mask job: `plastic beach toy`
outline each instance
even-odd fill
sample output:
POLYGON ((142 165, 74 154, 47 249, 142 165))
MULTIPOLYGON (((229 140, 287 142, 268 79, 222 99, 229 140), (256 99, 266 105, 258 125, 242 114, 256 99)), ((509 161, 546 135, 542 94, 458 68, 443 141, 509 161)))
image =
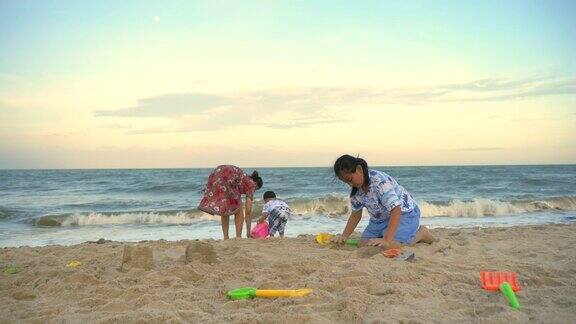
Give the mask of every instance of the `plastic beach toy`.
POLYGON ((480 274, 482 284, 482 288, 489 291, 500 291, 505 297, 509 301, 510 306, 518 310, 520 309, 520 305, 515 293, 515 291, 520 291, 521 287, 517 284, 516 277, 516 273, 512 272, 489 272, 482 271, 480 274))
MULTIPOLYGON (((334 235, 326 233, 321 233, 316 236, 316 240, 318 244, 325 245, 331 243, 334 237, 334 235)), ((345 242, 346 245, 357 247, 359 246, 359 240, 355 239, 347 239, 345 242)))
POLYGON ((6 274, 10 275, 19 273, 21 271, 19 267, 15 266, 6 266, 4 269, 4 274, 6 274))
POLYGON ((266 297, 270 298, 277 297, 304 297, 312 293, 312 289, 281 290, 267 290, 259 289, 251 287, 245 287, 232 290, 227 293, 228 297, 233 300, 237 300, 253 298, 258 297, 266 297))
POLYGON ((390 258, 396 258, 400 253, 400 249, 398 248, 391 248, 386 250, 385 250, 381 252, 385 257, 390 258))
POLYGON ((505 282, 500 285, 500 290, 506 298, 508 301, 511 307, 518 310, 520 309, 520 305, 515 293, 514 292, 511 286, 508 282, 505 282))
POLYGON ((74 268, 75 268, 81 265, 81 262, 79 261, 74 260, 67 263, 67 267, 74 268))
POLYGON ((251 234, 250 232, 252 238, 260 239, 264 239, 268 237, 269 235, 269 227, 267 221, 263 223, 258 224, 251 230, 251 234))
POLYGON ((500 285, 505 282, 508 282, 513 290, 516 292, 521 290, 521 288, 518 284, 516 280, 516 273, 512 272, 495 272, 481 271, 480 276, 482 284, 482 288, 486 290, 493 291, 497 291, 500 289, 500 285))

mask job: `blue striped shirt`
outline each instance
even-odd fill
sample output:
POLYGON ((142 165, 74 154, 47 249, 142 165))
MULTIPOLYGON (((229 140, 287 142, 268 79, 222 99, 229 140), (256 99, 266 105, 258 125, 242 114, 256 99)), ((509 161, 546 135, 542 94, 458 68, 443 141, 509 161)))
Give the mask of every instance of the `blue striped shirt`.
POLYGON ((403 213, 412 211, 415 208, 416 204, 409 192, 405 188, 398 184, 396 180, 384 172, 373 170, 369 170, 370 183, 369 190, 366 194, 362 189, 358 189, 355 195, 351 197, 351 207, 353 211, 359 211, 363 208, 367 209, 372 219, 379 220, 389 218, 391 210, 397 206, 401 206, 401 212, 403 213))

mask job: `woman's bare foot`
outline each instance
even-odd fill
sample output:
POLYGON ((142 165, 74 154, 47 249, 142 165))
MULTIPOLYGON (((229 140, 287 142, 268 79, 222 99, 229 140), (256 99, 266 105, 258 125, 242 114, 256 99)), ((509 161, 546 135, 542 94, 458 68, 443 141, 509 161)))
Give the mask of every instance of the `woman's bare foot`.
POLYGON ((420 226, 417 232, 413 241, 412 240, 412 244, 419 243, 421 242, 430 244, 437 240, 432 236, 432 235, 428 228, 425 226, 420 226))

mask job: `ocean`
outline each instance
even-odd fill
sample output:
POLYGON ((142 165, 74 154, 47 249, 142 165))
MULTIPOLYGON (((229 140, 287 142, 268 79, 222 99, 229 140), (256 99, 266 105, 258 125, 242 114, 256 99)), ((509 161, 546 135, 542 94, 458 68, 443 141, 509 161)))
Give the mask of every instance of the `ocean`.
MULTIPOLYGON (((22 246, 69 245, 102 238, 119 241, 164 240, 222 238, 219 218, 196 210, 210 169, 96 169, 92 170, 0 170, 0 247, 22 246)), ((491 227, 576 222, 576 165, 542 165, 538 166, 469 166, 373 167, 392 176, 411 193, 418 203, 422 213, 421 224, 434 228, 443 227, 491 227)), ((263 193, 268 190, 274 190, 278 197, 288 202, 296 214, 287 222, 286 236, 324 232, 339 233, 344 229, 349 211, 349 188, 335 178, 331 168, 257 168, 264 181, 264 186, 256 192, 254 222, 261 210, 263 193)), ((361 230, 366 226, 369 216, 365 215, 356 230, 361 230)), ((243 168, 248 174, 254 168, 243 168)), ((235 231, 231 222, 231 237, 235 231)))

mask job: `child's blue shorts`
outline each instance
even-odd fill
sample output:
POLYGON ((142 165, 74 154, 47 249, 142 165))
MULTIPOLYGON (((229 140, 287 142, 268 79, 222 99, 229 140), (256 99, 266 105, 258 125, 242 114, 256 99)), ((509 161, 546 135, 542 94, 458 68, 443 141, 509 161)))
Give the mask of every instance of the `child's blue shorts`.
MULTIPOLYGON (((418 206, 416 204, 412 211, 401 214, 400 222, 395 235, 395 239, 400 242, 407 244, 412 242, 419 228, 420 211, 418 206)), ((362 240, 366 240, 374 238, 382 238, 388 226, 390 218, 388 218, 377 220, 370 219, 367 226, 362 234, 362 240)))
POLYGON ((284 235, 286 223, 287 223, 287 217, 283 215, 282 216, 278 215, 275 213, 271 213, 268 218, 269 226, 269 234, 270 236, 274 236, 277 232, 282 235, 284 235))

